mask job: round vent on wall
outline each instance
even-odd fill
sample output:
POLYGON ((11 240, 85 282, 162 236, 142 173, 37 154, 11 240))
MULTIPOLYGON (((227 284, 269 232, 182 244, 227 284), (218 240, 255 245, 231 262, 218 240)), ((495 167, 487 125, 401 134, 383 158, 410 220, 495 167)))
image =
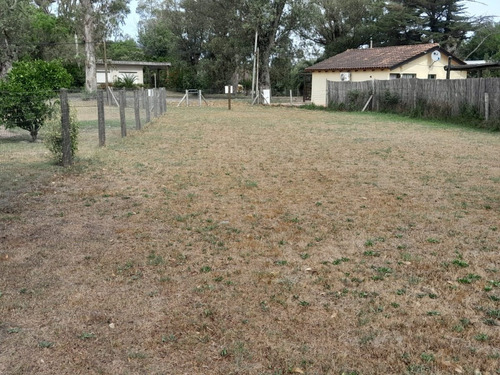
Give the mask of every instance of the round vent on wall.
POLYGON ((436 50, 437 51, 433 51, 431 55, 431 59, 434 61, 439 61, 441 58, 441 54, 440 52, 436 50))

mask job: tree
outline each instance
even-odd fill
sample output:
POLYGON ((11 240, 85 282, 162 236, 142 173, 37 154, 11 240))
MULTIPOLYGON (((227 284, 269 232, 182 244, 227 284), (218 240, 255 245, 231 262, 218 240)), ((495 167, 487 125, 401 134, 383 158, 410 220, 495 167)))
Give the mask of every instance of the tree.
POLYGON ((168 0, 161 2, 143 2, 138 5, 143 17, 138 40, 148 54, 153 53, 157 59, 169 58, 174 64, 170 77, 183 87, 195 84, 199 87, 221 87, 230 82, 235 85, 251 71, 254 37, 257 30, 260 61, 260 81, 263 88, 271 88, 270 68, 277 57, 294 42, 293 33, 297 31, 309 4, 308 0, 184 0, 177 1, 168 0))
MULTIPOLYGON (((106 45, 107 51, 107 58, 112 60, 121 61, 143 61, 145 57, 143 49, 138 46, 134 39, 127 39, 126 40, 116 41, 107 41, 106 45)), ((102 53, 98 53, 99 58, 103 58, 102 53)))
POLYGON ((58 12, 59 16, 74 23, 76 32, 81 35, 85 44, 85 89, 89 92, 95 92, 97 88, 96 73, 96 45, 108 36, 118 32, 119 27, 124 21, 125 16, 129 11, 128 4, 129 0, 61 0, 58 4, 58 12))
POLYGON ((32 46, 32 50, 29 55, 30 59, 38 59, 48 61, 56 59, 63 60, 66 62, 74 61, 76 53, 74 43, 74 31, 71 25, 65 19, 46 12, 41 8, 33 9, 30 15, 31 32, 29 38, 26 42, 32 46))
POLYGON ((75 53, 73 37, 74 31, 71 22, 62 17, 49 13, 48 6, 52 1, 37 0, 34 4, 31 0, 0 0, 0 78, 4 77, 16 61, 26 59, 41 59, 49 61, 55 58, 61 59, 67 62, 75 60, 75 53))
POLYGON ((11 68, 13 63, 26 54, 30 53, 32 49, 31 43, 26 43, 28 38, 31 33, 30 14, 33 8, 29 0, 0 0, 0 78, 4 77, 11 68))
POLYGON ((260 78, 259 76, 260 87, 269 89, 271 86, 270 70, 272 57, 278 45, 284 45, 288 44, 292 35, 295 31, 299 30, 303 15, 307 13, 308 1, 302 0, 246 0, 244 10, 246 14, 244 19, 248 24, 250 29, 258 32, 258 42, 260 65, 260 78))
POLYGON ((464 0, 391 0, 383 4, 383 10, 377 21, 378 31, 375 42, 380 45, 393 45, 436 42, 450 52, 454 53, 467 38, 467 33, 476 29, 473 21, 466 18, 464 0))
POLYGON ((139 3, 139 9, 143 18, 140 25, 139 42, 143 47, 147 56, 155 60, 163 61, 168 60, 174 64, 169 75, 169 84, 180 89, 196 87, 203 88, 221 87, 231 81, 238 81, 240 67, 250 55, 252 48, 248 30, 244 28, 241 18, 241 10, 242 0, 222 0, 218 1, 210 0, 184 0, 179 2, 165 1, 159 4, 147 2, 139 3))
POLYGON ((304 29, 302 35, 323 46, 327 57, 340 53, 350 48, 357 48, 361 45, 370 43, 370 39, 376 34, 375 25, 381 13, 382 5, 381 0, 314 0, 312 3, 312 9, 310 29, 304 29))
POLYGON ((477 60, 500 61, 500 23, 488 22, 478 29, 470 39, 465 43, 463 45, 459 52, 460 56, 468 60, 477 60))
POLYGON ((58 90, 63 87, 69 87, 71 83, 71 77, 59 61, 46 62, 41 60, 21 62, 14 63, 12 68, 4 80, 0 81, 0 118, 4 123, 7 128, 19 127, 30 132, 33 141, 36 141, 40 129, 52 112, 52 107, 50 100, 58 95, 58 90))
MULTIPOLYGON (((500 62, 500 23, 488 22, 477 30, 471 38, 462 45, 458 53, 460 57, 465 60, 484 60, 490 62, 500 62)), ((481 77, 500 77, 500 69, 488 70, 490 69, 481 71, 481 77)), ((478 72, 473 72, 474 77, 478 75, 478 72)))

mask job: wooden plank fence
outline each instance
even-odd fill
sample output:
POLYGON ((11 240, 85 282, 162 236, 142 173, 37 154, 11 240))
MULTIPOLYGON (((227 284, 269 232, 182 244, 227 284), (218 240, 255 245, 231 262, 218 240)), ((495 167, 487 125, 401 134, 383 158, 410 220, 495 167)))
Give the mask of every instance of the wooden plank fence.
POLYGON ((460 116, 465 114, 488 120, 500 120, 500 78, 474 78, 461 80, 429 80, 413 79, 381 80, 358 82, 327 82, 327 102, 329 106, 336 106, 341 109, 354 110, 362 110, 369 98, 373 95, 369 107, 372 111, 393 111, 435 117, 449 117, 460 116))

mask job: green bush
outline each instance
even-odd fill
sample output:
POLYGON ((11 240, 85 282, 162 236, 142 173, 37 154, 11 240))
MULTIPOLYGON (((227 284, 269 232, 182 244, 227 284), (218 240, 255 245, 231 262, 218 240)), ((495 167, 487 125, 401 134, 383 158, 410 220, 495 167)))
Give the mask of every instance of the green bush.
POLYGON ((135 75, 126 74, 122 76, 124 77, 118 77, 113 83, 113 87, 118 88, 125 88, 132 89, 136 87, 135 80, 136 82, 137 78, 135 75))
POLYGON ((57 97, 59 88, 70 87, 72 79, 71 75, 63 68, 62 64, 58 61, 47 62, 39 60, 15 63, 11 71, 7 74, 6 79, 0 82, 0 119, 7 128, 19 127, 30 132, 33 141, 36 141, 40 129, 50 116, 54 109, 51 99, 57 97))
MULTIPOLYGON (((43 135, 44 143, 55 158, 57 163, 62 163, 63 152, 62 145, 61 111, 59 106, 56 106, 51 116, 47 122, 43 135)), ((72 158, 74 157, 78 148, 78 143, 79 125, 77 121, 75 111, 71 110, 70 113, 70 129, 71 151, 72 158)))
POLYGON ((388 90, 386 90, 383 95, 380 99, 380 112, 396 112, 396 109, 400 101, 400 99, 397 93, 392 93, 388 90))

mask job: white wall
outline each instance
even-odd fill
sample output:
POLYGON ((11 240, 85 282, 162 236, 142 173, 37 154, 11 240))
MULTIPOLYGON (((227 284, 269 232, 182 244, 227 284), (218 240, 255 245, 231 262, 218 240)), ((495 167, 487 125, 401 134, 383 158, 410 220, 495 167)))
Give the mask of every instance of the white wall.
MULTIPOLYGON (((137 77, 135 84, 144 84, 143 67, 138 65, 113 65, 108 67, 108 82, 113 83, 117 79, 122 77, 125 75, 133 76, 137 77)), ((97 67, 97 83, 100 84, 105 83, 105 72, 104 65, 98 64, 97 67)))

